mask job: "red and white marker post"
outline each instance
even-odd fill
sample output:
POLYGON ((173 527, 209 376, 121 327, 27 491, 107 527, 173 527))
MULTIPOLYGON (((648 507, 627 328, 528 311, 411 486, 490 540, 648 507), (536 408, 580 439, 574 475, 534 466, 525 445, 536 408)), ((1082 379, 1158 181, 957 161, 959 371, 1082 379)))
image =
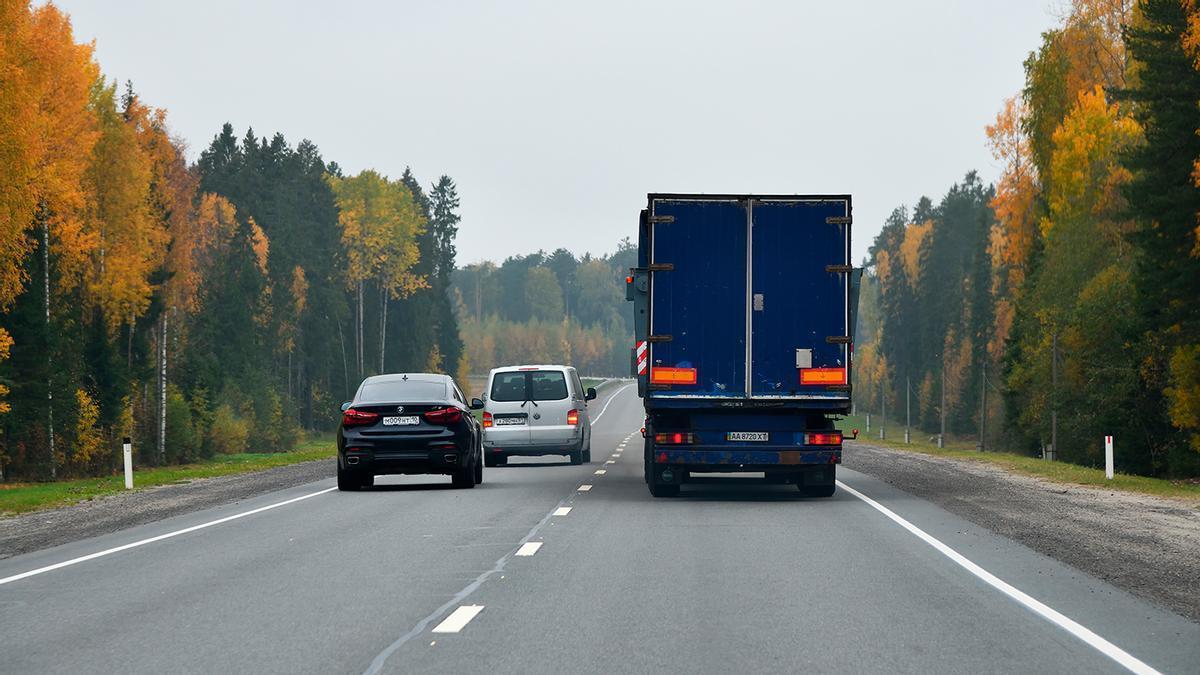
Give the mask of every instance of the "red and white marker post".
POLYGON ((1113 479, 1114 475, 1114 443, 1112 435, 1105 435, 1105 464, 1106 478, 1109 480, 1113 479))

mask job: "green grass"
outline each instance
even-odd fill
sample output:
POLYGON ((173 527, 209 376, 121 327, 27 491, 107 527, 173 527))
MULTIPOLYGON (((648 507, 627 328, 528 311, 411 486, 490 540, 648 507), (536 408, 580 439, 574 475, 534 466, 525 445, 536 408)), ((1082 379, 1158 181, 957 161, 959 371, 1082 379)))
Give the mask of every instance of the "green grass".
MULTIPOLYGON (((196 479, 252 472, 313 460, 330 458, 334 456, 335 447, 331 438, 320 438, 302 442, 292 452, 272 453, 249 453, 221 456, 193 464, 139 469, 134 470, 135 490, 161 485, 186 482, 196 479)), ((0 515, 11 515, 67 505, 125 491, 123 474, 113 476, 42 483, 0 483, 0 515)))
POLYGON ((873 415, 871 432, 866 432, 865 416, 847 416, 838 426, 846 435, 856 428, 860 431, 859 439, 865 442, 894 449, 963 460, 989 463, 1019 474, 1047 479, 1059 483, 1081 485, 1186 500, 1200 504, 1200 482, 1179 481, 1116 473, 1111 481, 1106 479, 1104 470, 1006 452, 978 451, 973 440, 965 441, 948 437, 944 448, 938 448, 927 432, 912 430, 910 445, 903 442, 904 424, 888 419, 886 427, 886 440, 878 439, 878 417, 873 415))

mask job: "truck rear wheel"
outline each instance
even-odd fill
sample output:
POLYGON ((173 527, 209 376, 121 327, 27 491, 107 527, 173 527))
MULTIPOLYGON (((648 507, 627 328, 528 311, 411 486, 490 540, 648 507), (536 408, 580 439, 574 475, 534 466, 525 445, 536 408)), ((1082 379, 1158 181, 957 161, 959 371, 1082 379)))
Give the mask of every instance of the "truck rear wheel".
POLYGON ((651 480, 649 486, 650 493, 657 498, 674 497, 679 495, 680 491, 680 486, 676 484, 659 483, 651 480))
POLYGON ((831 485, 813 486, 808 486, 800 485, 799 488, 803 496, 815 498, 825 498, 832 497, 835 493, 836 489, 836 485, 832 484, 831 485))

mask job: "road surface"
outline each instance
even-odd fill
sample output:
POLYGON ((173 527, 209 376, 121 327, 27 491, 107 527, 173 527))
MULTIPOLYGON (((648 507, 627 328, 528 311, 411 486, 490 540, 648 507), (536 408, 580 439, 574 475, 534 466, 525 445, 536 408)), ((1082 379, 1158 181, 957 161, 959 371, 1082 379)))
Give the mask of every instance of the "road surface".
POLYGON ((485 470, 485 483, 474 490, 453 490, 441 477, 385 477, 374 490, 339 494, 330 479, 0 561, 0 672, 254 672, 258 673, 473 672, 550 673, 792 671, 839 672, 1200 672, 1200 626, 859 473, 840 470, 841 487, 833 499, 801 499, 794 487, 736 483, 687 486, 679 499, 653 500, 641 480, 640 400, 631 387, 609 387, 594 404, 593 464, 581 466, 545 461, 485 470))

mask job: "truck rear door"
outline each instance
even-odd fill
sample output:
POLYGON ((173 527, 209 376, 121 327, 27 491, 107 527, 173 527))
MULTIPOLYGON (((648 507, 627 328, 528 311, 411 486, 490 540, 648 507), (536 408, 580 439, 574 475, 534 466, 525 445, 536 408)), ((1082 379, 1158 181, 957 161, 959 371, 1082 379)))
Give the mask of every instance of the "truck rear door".
POLYGON ((742 200, 684 199, 654 200, 651 205, 649 266, 651 283, 648 385, 655 397, 689 397, 744 398, 746 394, 747 296, 747 210, 742 200))
POLYGON ((797 397, 828 394, 830 385, 847 385, 849 248, 849 203, 844 200, 802 200, 762 199, 752 203, 751 301, 750 394, 753 398, 797 397))

